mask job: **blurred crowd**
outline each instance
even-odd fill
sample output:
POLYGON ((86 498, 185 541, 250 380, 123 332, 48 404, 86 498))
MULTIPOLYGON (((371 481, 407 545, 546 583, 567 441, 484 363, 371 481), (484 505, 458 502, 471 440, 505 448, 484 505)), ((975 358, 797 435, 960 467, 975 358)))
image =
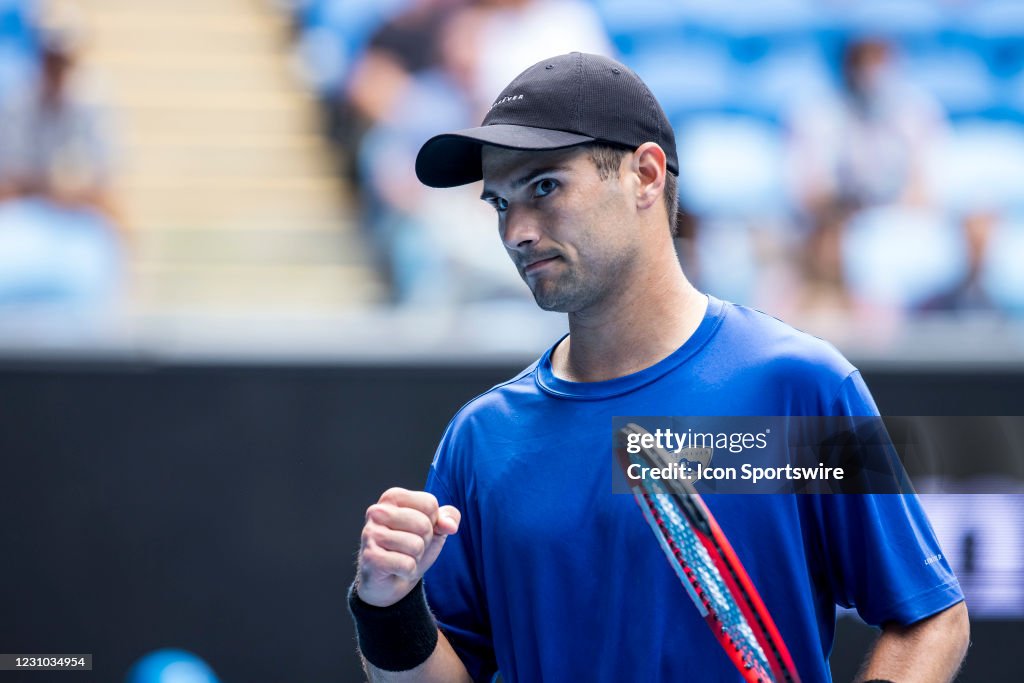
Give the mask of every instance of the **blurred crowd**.
POLYGON ((57 306, 62 312, 79 311, 90 314, 112 302, 119 290, 122 245, 117 214, 110 187, 113 158, 109 116, 79 67, 84 34, 79 21, 66 7, 59 12, 32 0, 0 0, 0 313, 57 306))
MULTIPOLYGON (((674 125, 679 139, 682 220, 677 249, 687 272, 700 288, 788 319, 895 320, 932 313, 1024 317, 1024 181, 1024 4, 1015 0, 605 0, 273 0, 293 17, 295 62, 320 102, 340 172, 356 181, 364 235, 396 305, 423 308, 501 301, 529 304, 529 296, 496 240, 493 212, 478 199, 478 186, 433 192, 415 180, 413 159, 421 143, 435 133, 478 125, 497 93, 521 70, 546 56, 577 50, 612 55, 632 67, 650 84, 674 125)), ((0 310, 41 301, 92 307, 114 301, 123 284, 125 235, 112 188, 115 137, 108 112, 82 68, 84 33, 73 15, 50 16, 45 0, 0 0, 0 310)))
POLYGON ((487 225, 495 224, 476 187, 439 192, 418 185, 412 163, 420 143, 435 133, 477 125, 499 90, 521 70, 546 56, 575 50, 613 55, 635 69, 651 86, 674 123, 680 143, 680 195, 684 216, 678 242, 680 258, 692 279, 707 291, 787 317, 900 318, 939 311, 1007 315, 1024 314, 1024 279, 1016 257, 1024 254, 1024 46, 1024 5, 1004 0, 770 0, 763 2, 688 0, 669 3, 652 0, 299 0, 293 3, 298 64, 322 102, 341 168, 355 179, 362 199, 363 224, 397 304, 445 306, 528 296, 487 225))

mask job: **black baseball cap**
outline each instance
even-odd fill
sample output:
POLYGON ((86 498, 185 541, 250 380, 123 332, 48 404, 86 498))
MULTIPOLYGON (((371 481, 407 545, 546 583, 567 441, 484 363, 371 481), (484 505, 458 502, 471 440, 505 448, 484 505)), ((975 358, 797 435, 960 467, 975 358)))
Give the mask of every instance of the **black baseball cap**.
POLYGON ((483 145, 526 150, 551 150, 571 147, 596 141, 633 149, 646 142, 655 142, 665 151, 668 170, 678 175, 678 164, 674 133, 665 113, 644 82, 628 67, 612 59, 597 55, 575 52, 541 61, 522 72, 500 94, 485 117, 482 126, 434 136, 423 145, 418 154, 415 167, 419 180, 430 187, 451 187, 482 180, 481 149, 483 145))

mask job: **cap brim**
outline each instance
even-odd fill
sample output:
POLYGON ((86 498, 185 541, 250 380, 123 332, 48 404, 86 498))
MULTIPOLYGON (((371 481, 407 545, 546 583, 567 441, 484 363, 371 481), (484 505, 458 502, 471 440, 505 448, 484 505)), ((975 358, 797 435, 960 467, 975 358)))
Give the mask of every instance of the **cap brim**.
POLYGON ((482 178, 481 149, 484 145, 513 149, 532 150, 547 150, 564 148, 595 141, 595 138, 568 132, 508 124, 495 124, 435 136, 424 143, 417 156, 415 166, 416 173, 421 182, 430 187, 452 187, 477 181, 482 178))

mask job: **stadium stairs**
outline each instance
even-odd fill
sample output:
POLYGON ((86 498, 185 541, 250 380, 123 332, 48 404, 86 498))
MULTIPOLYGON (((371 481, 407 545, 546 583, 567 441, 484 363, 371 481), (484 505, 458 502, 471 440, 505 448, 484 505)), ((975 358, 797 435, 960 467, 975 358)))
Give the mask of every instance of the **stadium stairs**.
POLYGON ((87 29, 88 63, 112 108, 119 151, 116 192, 130 235, 132 307, 141 312, 259 313, 263 312, 330 313, 361 307, 382 297, 381 286, 360 239, 348 189, 336 173, 326 138, 321 135, 316 103, 295 78, 291 68, 287 17, 265 0, 90 0, 81 4, 87 29))

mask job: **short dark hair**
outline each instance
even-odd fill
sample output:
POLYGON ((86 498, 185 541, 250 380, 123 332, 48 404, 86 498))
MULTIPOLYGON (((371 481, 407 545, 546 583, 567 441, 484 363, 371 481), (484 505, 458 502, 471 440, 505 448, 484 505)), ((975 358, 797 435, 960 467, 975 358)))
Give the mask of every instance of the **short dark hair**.
MULTIPOLYGON (((617 176, 623 157, 632 150, 622 147, 599 143, 591 143, 585 145, 590 157, 597 169, 599 176, 602 180, 608 180, 617 176)), ((670 229, 670 234, 675 238, 678 228, 678 214, 679 208, 678 185, 678 176, 670 171, 666 171, 666 176, 663 197, 670 229)))

